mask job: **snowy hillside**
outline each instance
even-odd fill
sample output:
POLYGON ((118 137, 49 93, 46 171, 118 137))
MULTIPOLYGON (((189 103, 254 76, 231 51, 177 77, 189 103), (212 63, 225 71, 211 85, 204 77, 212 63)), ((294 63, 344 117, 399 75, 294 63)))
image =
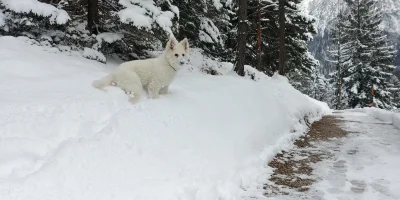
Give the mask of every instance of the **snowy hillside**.
POLYGON ((136 105, 128 104, 126 95, 118 88, 108 88, 106 92, 91 87, 91 82, 115 68, 116 64, 103 65, 97 62, 36 46, 28 38, 0 37, 0 111, 0 188, 0 200, 128 200, 180 199, 185 200, 238 199, 248 196, 262 196, 261 188, 272 170, 264 165, 280 150, 291 147, 291 142, 307 129, 303 118, 308 117, 312 122, 328 110, 325 105, 309 98, 296 90, 281 76, 266 77, 256 82, 232 75, 212 76, 190 71, 188 66, 180 72, 171 86, 171 93, 156 100, 143 99, 136 105))

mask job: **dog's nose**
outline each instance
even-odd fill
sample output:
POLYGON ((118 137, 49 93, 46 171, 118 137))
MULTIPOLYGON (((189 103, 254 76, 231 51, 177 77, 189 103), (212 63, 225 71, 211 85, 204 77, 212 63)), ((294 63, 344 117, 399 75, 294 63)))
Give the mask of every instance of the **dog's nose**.
POLYGON ((181 66, 182 65, 186 63, 184 61, 180 61, 181 66))

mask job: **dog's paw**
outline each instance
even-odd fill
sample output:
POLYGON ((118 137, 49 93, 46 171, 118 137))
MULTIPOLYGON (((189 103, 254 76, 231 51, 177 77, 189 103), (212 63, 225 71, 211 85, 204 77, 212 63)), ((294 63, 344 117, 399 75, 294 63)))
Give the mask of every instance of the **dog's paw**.
POLYGON ((159 99, 161 97, 159 95, 155 95, 155 96, 150 97, 150 99, 159 99))
POLYGON ((132 93, 129 91, 124 91, 125 93, 126 94, 130 96, 132 93))
POLYGON ((113 86, 117 86, 117 83, 114 81, 113 81, 109 83, 111 84, 109 85, 113 86))
POLYGON ((129 98, 128 101, 129 103, 134 104, 136 103, 135 99, 133 98, 129 98))
POLYGON ((128 100, 129 103, 133 104, 137 103, 138 99, 133 97, 129 97, 128 100))

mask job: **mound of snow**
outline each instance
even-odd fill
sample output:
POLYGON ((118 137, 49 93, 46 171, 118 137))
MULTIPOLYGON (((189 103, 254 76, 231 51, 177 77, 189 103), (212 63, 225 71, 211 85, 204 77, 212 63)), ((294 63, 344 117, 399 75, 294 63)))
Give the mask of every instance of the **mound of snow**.
POLYGON ((108 43, 112 43, 119 40, 123 39, 123 34, 118 33, 106 32, 105 33, 101 33, 96 36, 97 41, 100 43, 104 41, 108 43))
POLYGON ((393 122, 393 112, 390 112, 390 111, 377 108, 362 108, 363 111, 377 119, 384 122, 391 123, 393 122))
POLYGON ((400 113, 397 113, 393 114, 393 125, 399 129, 400 129, 400 113))
POLYGON ((40 2, 37 0, 0 0, 3 5, 8 9, 12 10, 13 12, 20 13, 29 13, 31 12, 36 15, 46 17, 50 17, 50 22, 52 23, 63 24, 67 23, 68 20, 70 20, 70 17, 66 11, 55 7, 49 4, 40 2))
POLYGON ((392 124, 399 129, 400 129, 400 113, 395 113, 390 111, 377 108, 362 108, 362 111, 368 114, 381 121, 392 124))
POLYGON ((118 88, 109 87, 105 91, 91 88, 91 82, 103 76, 115 68, 116 64, 104 64, 79 57, 69 56, 66 52, 52 53, 43 51, 46 47, 34 45, 24 38, 0 37, 0 119, 0 200, 52 200, 56 199, 115 200, 129 199, 142 200, 158 199, 177 200, 241 199, 245 196, 262 197, 262 185, 273 171, 266 164, 277 152, 291 147, 293 140, 303 134, 308 128, 304 119, 316 120, 328 109, 326 105, 311 99, 293 88, 284 77, 277 76, 261 79, 257 82, 231 75, 215 76, 192 72, 188 68, 180 71, 170 88, 170 93, 156 100, 150 100, 145 97, 135 105, 128 103, 126 94, 118 88))
POLYGON ((83 51, 83 57, 94 60, 97 60, 104 63, 106 62, 106 57, 100 52, 90 48, 86 48, 86 46, 83 51))
MULTIPOLYGON (((190 57, 189 62, 189 67, 191 71, 196 72, 204 72, 208 74, 219 75, 224 75, 231 74, 233 71, 234 66, 232 63, 226 62, 219 62, 218 60, 212 59, 204 55, 202 50, 198 48, 192 48, 189 54, 190 57)), ((255 80, 268 79, 270 77, 252 67, 248 65, 244 65, 245 78, 251 78, 255 80)))

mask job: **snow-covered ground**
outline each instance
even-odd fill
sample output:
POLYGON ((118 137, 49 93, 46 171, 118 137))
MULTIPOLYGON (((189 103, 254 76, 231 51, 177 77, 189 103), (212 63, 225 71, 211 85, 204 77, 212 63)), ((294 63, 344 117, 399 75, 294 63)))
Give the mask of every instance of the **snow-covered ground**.
POLYGON ((137 104, 129 105, 126 94, 117 88, 108 88, 106 92, 91 87, 91 82, 115 68, 116 64, 103 64, 44 47, 34 46, 28 38, 0 37, 0 200, 152 200, 156 199, 171 200, 203 200, 220 199, 231 200, 251 196, 262 196, 262 185, 272 171, 266 164, 280 150, 290 148, 294 139, 304 133, 307 128, 302 118, 309 116, 313 121, 326 111, 326 105, 311 99, 296 90, 282 77, 264 78, 256 82, 232 75, 216 76, 205 75, 185 69, 179 72, 169 94, 155 100, 144 98, 137 104))

